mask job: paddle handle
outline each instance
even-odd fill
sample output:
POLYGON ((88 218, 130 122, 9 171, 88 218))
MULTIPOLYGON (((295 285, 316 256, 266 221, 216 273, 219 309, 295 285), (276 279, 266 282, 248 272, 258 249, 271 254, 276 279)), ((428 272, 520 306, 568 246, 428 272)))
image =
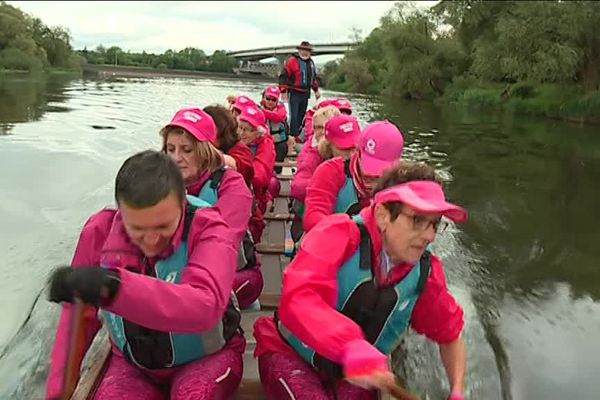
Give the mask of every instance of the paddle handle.
POLYGON ((69 400, 77 387, 80 375, 80 359, 82 361, 85 342, 85 336, 84 315, 86 306, 80 299, 76 298, 74 303, 70 329, 70 335, 67 361, 63 383, 62 400, 69 400))
POLYGON ((399 400, 419 400, 419 398, 409 392, 397 384, 396 383, 392 383, 386 388, 392 397, 399 400))

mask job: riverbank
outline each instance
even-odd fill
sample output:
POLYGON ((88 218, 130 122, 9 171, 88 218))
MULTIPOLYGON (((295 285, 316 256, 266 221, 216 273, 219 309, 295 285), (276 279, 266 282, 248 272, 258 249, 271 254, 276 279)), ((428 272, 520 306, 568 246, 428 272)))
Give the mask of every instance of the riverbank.
MULTIPOLYGON (((443 95, 436 97, 431 95, 416 100, 421 101, 430 101, 440 105, 448 104, 478 110, 488 110, 498 112, 512 112, 519 114, 585 124, 600 125, 600 91, 596 91, 586 95, 582 92, 580 87, 575 85, 543 84, 519 83, 511 85, 489 84, 462 79, 457 82, 450 84, 445 90, 443 95)), ((348 82, 325 87, 327 89, 347 93, 351 93, 348 82)), ((379 91, 375 91, 374 95, 382 95, 379 91)))
POLYGON ((511 85, 490 84, 486 85, 479 84, 453 84, 448 87, 442 97, 435 99, 439 102, 479 109, 483 108, 499 111, 508 111, 520 114, 529 115, 586 124, 600 124, 600 91, 596 91, 589 94, 583 94, 579 86, 571 85, 547 84, 534 84, 523 82, 511 85))
POLYGON ((233 73, 228 73, 201 71, 179 70, 166 69, 162 70, 146 67, 121 66, 88 64, 83 66, 83 70, 84 74, 100 76, 101 77, 123 77, 154 78, 164 77, 173 78, 216 78, 230 80, 240 80, 249 81, 247 80, 272 83, 277 79, 258 75, 237 75, 233 73))

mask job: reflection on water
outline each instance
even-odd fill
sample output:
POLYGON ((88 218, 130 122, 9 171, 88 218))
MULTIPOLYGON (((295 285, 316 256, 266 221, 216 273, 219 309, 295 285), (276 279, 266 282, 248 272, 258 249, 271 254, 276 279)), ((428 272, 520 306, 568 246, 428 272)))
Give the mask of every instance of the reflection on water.
MULTIPOLYGON (((597 218, 598 187, 596 182, 600 172, 600 136, 597 127, 586 127, 501 113, 476 112, 417 103, 382 105, 367 97, 350 97, 361 122, 384 117, 395 120, 405 132, 405 157, 431 162, 447 183, 448 197, 469 209, 471 218, 465 226, 454 226, 438 238, 433 250, 443 258, 450 289, 465 309, 465 339, 468 345, 468 395, 474 399, 562 399, 568 395, 575 399, 593 399, 600 385, 590 374, 599 369, 600 350, 594 342, 600 333, 600 271, 595 267, 600 251, 594 239, 599 237, 597 218)), ((41 396, 58 308, 43 301, 36 306, 26 326, 19 331, 52 266, 69 262, 80 227, 92 212, 112 202, 113 179, 123 160, 137 150, 160 147, 158 131, 178 108, 220 102, 233 93, 258 97, 264 85, 234 81, 162 79, 71 80, 65 76, 0 78, 0 136, 0 204, 0 274, 0 301, 8 306, 0 330, 0 398, 37 398, 41 396)), ((398 372, 413 390, 430 399, 442 398, 448 387, 435 345, 411 334, 396 354, 398 372)))
MULTIPOLYGON (((477 315, 477 324, 481 324, 487 342, 495 354, 498 377, 504 399, 560 399, 568 396, 579 399, 596 399, 600 384, 587 373, 577 374, 572 371, 600 369, 600 348, 592 342, 600 333, 600 285, 600 270, 596 267, 600 249, 596 244, 600 229, 597 223, 599 191, 596 178, 600 175, 600 138, 597 127, 575 125, 545 120, 448 108, 440 111, 430 106, 414 104, 382 107, 381 114, 395 120, 407 131, 406 157, 432 162, 451 179, 447 186, 450 198, 466 206, 470 213, 470 220, 462 229, 460 248, 465 257, 474 257, 473 262, 458 266, 463 272, 460 281, 467 284, 477 315), (562 367, 569 367, 569 373, 561 373, 562 367)), ((470 362, 482 350, 478 346, 470 349, 470 362)), ((477 398, 497 398, 488 391, 482 391, 477 398)))
POLYGON ((0 135, 8 135, 15 123, 39 120, 45 112, 67 112, 69 108, 54 103, 62 103, 68 99, 68 95, 65 91, 66 85, 73 80, 72 76, 65 74, 1 74, 0 79, 0 135))

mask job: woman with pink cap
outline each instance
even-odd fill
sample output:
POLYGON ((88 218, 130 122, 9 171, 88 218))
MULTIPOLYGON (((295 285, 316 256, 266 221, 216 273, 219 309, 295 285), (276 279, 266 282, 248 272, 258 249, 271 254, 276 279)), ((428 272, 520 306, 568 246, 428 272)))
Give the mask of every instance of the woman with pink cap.
POLYGON ((238 133, 242 142, 249 147, 254 157, 253 161, 254 177, 252 184, 257 206, 257 211, 253 215, 250 224, 250 229, 253 238, 256 243, 260 242, 263 230, 265 226, 263 216, 266 211, 268 202, 273 198, 269 191, 269 187, 273 173, 275 161, 275 149, 273 139, 267 132, 266 119, 264 113, 258 107, 252 106, 247 107, 242 107, 240 115, 238 117, 238 133))
MULTIPOLYGON (((265 116, 268 128, 275 144, 276 156, 276 161, 280 162, 284 160, 288 153, 288 145, 287 143, 289 128, 287 121, 287 112, 284 104, 279 100, 281 94, 278 86, 270 86, 264 91, 262 100, 260 104, 262 110, 265 116)), ((275 167, 275 173, 281 173, 281 167, 275 167)))
POLYGON ((380 179, 375 190, 374 202, 354 217, 342 214, 329 216, 306 236, 298 253, 284 273, 282 296, 279 309, 273 318, 260 318, 255 324, 254 332, 257 342, 255 354, 259 361, 260 376, 268 399, 322 400, 336 398, 340 400, 377 399, 377 390, 385 391, 394 378, 389 368, 389 356, 408 327, 438 344, 442 361, 447 373, 452 400, 462 400, 466 358, 465 344, 460 336, 464 326, 463 311, 448 290, 441 261, 429 251, 429 246, 444 227, 442 216, 459 223, 467 220, 465 209, 448 202, 432 167, 404 161, 389 169, 380 179))
POLYGON ((352 107, 351 103, 348 99, 344 98, 335 98, 331 99, 326 99, 321 101, 314 107, 307 111, 303 123, 303 135, 305 143, 309 143, 314 132, 312 120, 317 110, 327 107, 332 106, 339 110, 342 114, 351 115, 352 113, 352 107))
POLYGON ((258 107, 254 100, 249 97, 244 95, 233 97, 234 98, 228 97, 228 101, 229 103, 232 99, 234 103, 230 103, 230 109, 232 114, 236 119, 241 113, 243 108, 250 106, 258 107))
POLYGON ((228 223, 232 241, 237 244, 241 244, 239 248, 238 268, 234 281, 233 289, 241 309, 246 308, 258 299, 263 287, 263 281, 259 263, 254 252, 252 240, 247 232, 252 210, 252 195, 241 174, 225 165, 223 157, 215 146, 217 135, 217 129, 211 116, 199 108, 192 108, 179 110, 169 123, 160 131, 163 141, 162 150, 174 160, 181 171, 188 194, 196 196, 217 208, 224 220, 228 223))
MULTIPOLYGON (((357 151, 351 154, 348 159, 336 157, 321 164, 317 169, 306 190, 305 207, 305 213, 303 219, 304 230, 308 232, 320 221, 328 215, 335 213, 344 213, 353 215, 357 213, 370 202, 373 186, 377 178, 381 176, 385 169, 390 167, 401 158, 404 140, 400 131, 393 123, 386 121, 377 121, 368 125, 360 136, 351 139, 336 131, 332 131, 328 138, 326 129, 326 138, 332 144, 331 149, 334 156, 346 153, 351 143, 358 143, 357 151), (344 145, 341 152, 340 143, 344 145)), ((328 146, 323 145, 326 152, 328 146)), ((344 118, 354 118, 349 115, 344 118)))

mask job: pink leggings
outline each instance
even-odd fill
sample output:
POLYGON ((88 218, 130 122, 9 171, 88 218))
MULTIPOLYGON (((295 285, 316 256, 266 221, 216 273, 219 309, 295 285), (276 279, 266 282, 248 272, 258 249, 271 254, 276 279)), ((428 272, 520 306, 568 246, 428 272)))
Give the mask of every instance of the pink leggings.
POLYGON ((183 366, 160 370, 143 370, 130 363, 118 351, 113 351, 107 371, 94 396, 94 400, 164 400, 168 398, 175 400, 199 400, 228 399, 233 395, 240 383, 243 371, 243 355, 245 348, 245 339, 240 336, 235 336, 222 350, 210 356, 183 366))
MULTIPOLYGON (((233 289, 238 300, 240 308, 244 309, 250 306, 255 301, 258 299, 263 289, 263 279, 259 261, 257 261, 257 265, 253 268, 249 268, 236 272, 234 279, 233 289)), ((258 253, 256 257, 259 257, 258 253)))
POLYGON ((378 396, 376 391, 362 389, 342 380, 338 380, 336 384, 337 397, 320 376, 318 372, 298 355, 270 352, 260 356, 258 361, 260 378, 268 400, 330 400, 334 399, 343 400, 376 400, 378 396))

